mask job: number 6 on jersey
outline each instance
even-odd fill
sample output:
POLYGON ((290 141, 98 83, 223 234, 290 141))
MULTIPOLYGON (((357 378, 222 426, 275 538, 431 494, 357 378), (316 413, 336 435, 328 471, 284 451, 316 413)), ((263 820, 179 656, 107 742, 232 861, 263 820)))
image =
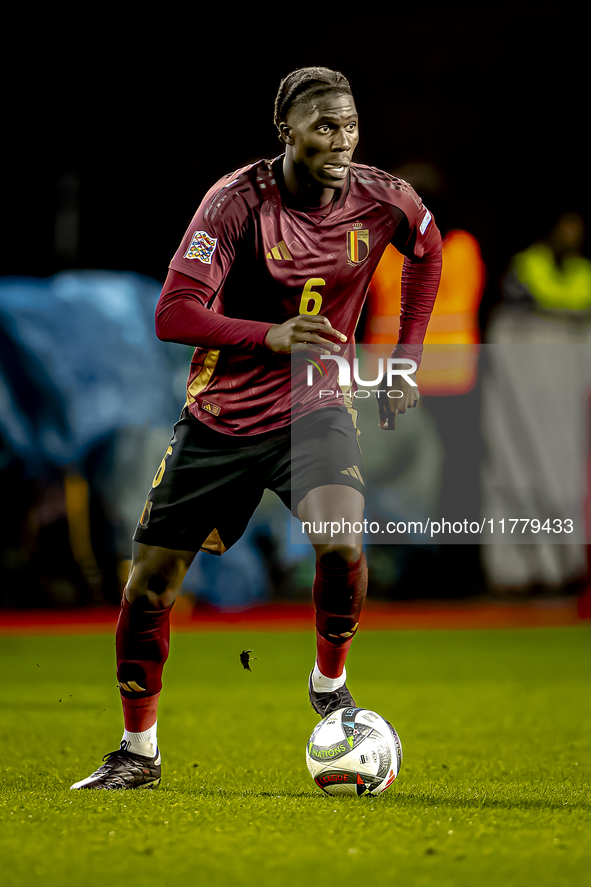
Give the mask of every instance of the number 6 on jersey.
POLYGON ((299 314, 312 315, 316 315, 320 313, 322 302, 322 296, 311 288, 323 286, 327 283, 323 278, 310 278, 306 283, 302 292, 299 310, 299 314))

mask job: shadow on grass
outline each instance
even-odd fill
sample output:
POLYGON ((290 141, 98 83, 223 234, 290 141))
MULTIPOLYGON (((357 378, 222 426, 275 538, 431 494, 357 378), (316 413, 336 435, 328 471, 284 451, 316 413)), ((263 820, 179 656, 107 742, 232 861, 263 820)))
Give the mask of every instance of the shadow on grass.
MULTIPOLYGON (((591 800, 585 787, 565 790, 561 798, 528 797, 525 789, 521 795, 518 788, 513 798, 495 796, 490 793, 469 795, 469 789, 465 795, 458 792, 440 793, 429 791, 406 792, 393 790, 377 796, 365 795, 358 798, 350 796, 330 796, 312 788, 308 790, 292 790, 288 789, 262 790, 247 788, 208 787, 201 785, 197 789, 201 796, 233 802, 251 799, 302 800, 315 802, 352 802, 375 803, 391 808, 424 811, 425 807, 439 807, 443 809, 468 810, 488 809, 509 810, 549 810, 572 809, 591 810, 591 800), (581 798, 575 797, 580 790, 581 798)), ((171 789, 182 794, 194 795, 195 789, 171 787, 171 789)), ((160 786, 159 791, 166 791, 167 787, 160 786)))

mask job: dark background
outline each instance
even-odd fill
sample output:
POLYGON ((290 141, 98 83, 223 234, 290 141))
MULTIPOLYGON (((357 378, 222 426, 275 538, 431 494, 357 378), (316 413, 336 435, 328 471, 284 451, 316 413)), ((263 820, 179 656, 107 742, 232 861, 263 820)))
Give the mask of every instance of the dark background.
MULTIPOLYGON (((206 190, 223 175, 257 159, 282 153, 273 122, 273 104, 281 78, 300 66, 321 65, 341 70, 350 80, 359 113, 361 138, 354 160, 391 171, 416 160, 437 165, 448 183, 445 198, 431 207, 443 232, 459 226, 475 234, 480 244, 488 275, 480 319, 485 328, 489 309, 499 300, 499 281, 512 255, 546 234, 560 213, 572 209, 586 216, 590 194, 587 174, 589 94, 588 27, 582 4, 499 4, 483 13, 469 4, 421 4, 314 4, 285 7, 169 4, 165 6, 77 7, 66 13, 29 10, 6 25, 3 61, 2 212, 0 275, 48 276, 67 269, 102 269, 137 272, 163 282, 170 260, 206 190)), ((14 549, 19 550, 18 521, 51 497, 44 486, 25 495, 19 475, 14 474, 15 506, 3 515, 13 525, 14 549)), ((51 532, 36 561, 45 564, 50 548, 57 560, 70 558, 65 514, 60 516, 58 545, 51 532)), ((455 548, 453 556, 460 559, 470 593, 480 582, 476 545, 467 553, 455 548)), ((11 568, 18 580, 3 584, 15 592, 26 583, 18 569, 11 568)), ((408 568, 413 594, 419 593, 416 570, 408 568)), ((52 579, 50 599, 57 597, 52 579)))
POLYGON ((171 257, 206 189, 219 177, 252 160, 281 153, 273 122, 273 103, 280 79, 292 69, 314 63, 339 69, 350 79, 360 116, 361 140, 354 159, 389 171, 412 159, 437 163, 450 185, 444 227, 465 226, 478 237, 489 272, 488 301, 495 299, 497 278, 513 253, 544 233, 561 210, 572 209, 587 213, 588 34, 582 5, 506 4, 482 13, 468 4, 436 5, 422 2, 412 10, 400 5, 312 5, 281 11, 273 6, 225 7, 170 5, 150 12, 139 6, 120 11, 91 10, 66 17, 35 16, 13 31, 13 52, 6 71, 4 198, 1 273, 43 276, 71 267, 133 270, 163 280, 171 257))

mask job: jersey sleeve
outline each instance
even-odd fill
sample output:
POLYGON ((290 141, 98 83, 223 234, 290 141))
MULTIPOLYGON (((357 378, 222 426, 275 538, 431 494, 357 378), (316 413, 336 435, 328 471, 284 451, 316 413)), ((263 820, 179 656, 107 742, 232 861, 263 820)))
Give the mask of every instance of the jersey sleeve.
POLYGON ((236 185, 235 177, 229 176, 214 185, 206 195, 187 229, 179 247, 170 263, 169 268, 195 279, 217 292, 224 281, 234 261, 238 242, 244 237, 249 225, 249 212, 247 204, 236 185))
POLYGON ((420 365, 422 354, 422 346, 433 309, 441 276, 442 263, 441 250, 430 254, 420 261, 411 262, 408 258, 404 258, 401 282, 401 306, 400 325, 396 355, 412 357, 420 365))
POLYGON ((416 261, 441 252, 441 236, 432 214, 409 184, 397 179, 400 187, 397 193, 396 207, 404 214, 397 226, 391 241, 394 246, 407 258, 411 261, 416 261))
POLYGON ((394 353, 399 357, 410 357, 420 366, 422 355, 422 346, 435 301, 441 276, 442 262, 442 240, 433 216, 410 185, 400 182, 404 187, 398 205, 403 214, 391 242, 404 256, 401 281, 401 310, 398 343, 394 353))
POLYGON ((227 347, 233 347, 248 350, 258 346, 263 346, 266 334, 273 324, 227 317, 211 310, 207 307, 215 295, 210 287, 171 269, 164 285, 156 310, 156 333, 159 339, 194 346, 217 349, 227 347))

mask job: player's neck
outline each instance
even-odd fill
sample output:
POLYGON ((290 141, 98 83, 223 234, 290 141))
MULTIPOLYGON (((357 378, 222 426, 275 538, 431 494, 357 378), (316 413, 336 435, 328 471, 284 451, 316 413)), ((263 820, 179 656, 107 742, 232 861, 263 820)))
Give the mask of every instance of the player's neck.
POLYGON ((318 183, 311 180, 302 181, 302 177, 297 175, 295 166, 286 154, 281 168, 283 181, 288 202, 296 208, 316 208, 327 207, 335 198, 335 189, 329 188, 324 188, 318 183))

